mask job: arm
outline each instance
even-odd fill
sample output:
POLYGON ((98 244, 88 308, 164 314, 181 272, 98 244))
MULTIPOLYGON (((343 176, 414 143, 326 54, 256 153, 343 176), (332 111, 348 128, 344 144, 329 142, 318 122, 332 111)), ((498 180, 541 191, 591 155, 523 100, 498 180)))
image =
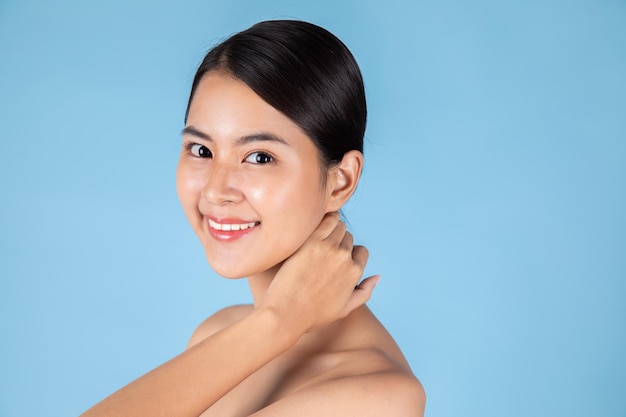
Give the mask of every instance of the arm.
POLYGON ((291 347, 306 332, 329 324, 343 317, 369 299, 376 281, 368 278, 355 290, 367 260, 367 251, 362 247, 353 247, 351 234, 347 233, 337 213, 326 216, 305 244, 283 264, 259 306, 248 316, 204 340, 188 350, 126 386, 84 413, 82 417, 123 416, 169 416, 190 417, 199 415, 248 376, 291 347))
POLYGON ((85 413, 84 417, 116 415, 127 416, 197 416, 249 375, 290 347, 298 338, 297 333, 284 331, 277 316, 270 311, 256 310, 246 317, 203 341, 118 391, 85 413))

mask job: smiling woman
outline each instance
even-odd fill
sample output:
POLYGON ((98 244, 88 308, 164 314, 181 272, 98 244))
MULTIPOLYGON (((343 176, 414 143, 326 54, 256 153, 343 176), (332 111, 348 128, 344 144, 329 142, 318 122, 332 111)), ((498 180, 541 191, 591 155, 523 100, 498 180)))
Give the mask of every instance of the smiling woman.
MULTIPOLYGON (((272 269, 296 251, 320 222, 325 213, 337 210, 355 182, 360 164, 360 154, 353 154, 354 161, 346 159, 346 167, 352 166, 352 172, 344 172, 344 177, 354 178, 349 185, 344 179, 343 188, 332 193, 331 183, 328 188, 320 184, 320 166, 316 146, 295 123, 264 101, 244 83, 223 72, 210 72, 204 76, 191 103, 177 177, 178 193, 188 219, 203 244, 209 263, 222 276, 237 278, 272 269), (240 229, 241 224, 253 224, 244 230, 240 229)), ((328 175, 330 182, 335 183, 337 175, 328 175)))
POLYGON ((202 243, 209 264, 220 276, 248 279, 255 305, 229 307, 208 318, 194 333, 185 352, 123 388, 86 412, 84 416, 317 416, 322 415, 345 416, 422 416, 425 394, 395 342, 365 305, 379 277, 370 277, 358 284, 369 255, 364 247, 356 246, 337 212, 353 194, 361 175, 366 111, 363 84, 357 63, 342 42, 322 28, 299 21, 264 21, 228 39, 209 52, 195 76, 190 97, 177 176, 178 195, 189 222, 202 243))

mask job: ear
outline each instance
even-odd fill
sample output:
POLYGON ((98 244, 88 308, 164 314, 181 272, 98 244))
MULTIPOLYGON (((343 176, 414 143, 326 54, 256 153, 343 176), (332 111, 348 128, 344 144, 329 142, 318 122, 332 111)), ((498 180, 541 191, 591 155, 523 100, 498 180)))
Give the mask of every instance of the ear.
POLYGON ((363 165, 363 154, 356 150, 352 150, 344 154, 342 161, 337 165, 331 168, 328 173, 327 182, 328 197, 327 212, 337 211, 347 202, 356 189, 361 173, 363 165))

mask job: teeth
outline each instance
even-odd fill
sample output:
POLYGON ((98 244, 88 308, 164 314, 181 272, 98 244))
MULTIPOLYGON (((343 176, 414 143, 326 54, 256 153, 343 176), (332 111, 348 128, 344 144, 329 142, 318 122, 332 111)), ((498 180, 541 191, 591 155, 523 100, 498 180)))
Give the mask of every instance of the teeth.
POLYGON ((254 227, 257 223, 253 222, 241 224, 222 224, 212 221, 214 220, 209 219, 209 226, 215 230, 228 231, 232 231, 245 230, 249 228, 254 227))

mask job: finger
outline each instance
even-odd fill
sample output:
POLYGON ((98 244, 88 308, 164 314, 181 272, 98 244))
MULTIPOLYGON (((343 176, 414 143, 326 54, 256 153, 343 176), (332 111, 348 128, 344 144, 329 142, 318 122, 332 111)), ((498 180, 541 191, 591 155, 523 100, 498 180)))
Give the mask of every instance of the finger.
POLYGON ((365 279, 356 287, 347 303, 345 308, 344 313, 347 316, 350 312, 364 304, 370 299, 373 291, 380 279, 380 275, 375 275, 365 279))
POLYGON ((318 226, 312 234, 313 237, 317 237, 321 239, 327 239, 335 229, 337 225, 340 220, 340 216, 338 212, 329 212, 323 217, 318 226))
POLYGON ((346 249, 351 250, 353 249, 354 244, 354 240, 353 236, 350 232, 346 231, 340 244, 340 246, 346 249))
POLYGON ((371 292, 376 285, 377 285, 380 280, 381 276, 379 275, 374 275, 362 280, 359 284, 355 289, 355 290, 360 291, 366 290, 371 292))
POLYGON ((337 242, 335 243, 340 244, 342 242, 347 230, 346 225, 342 221, 338 221, 336 225, 335 224, 335 229, 330 233, 326 239, 332 242, 337 242))
POLYGON ((369 257, 369 252, 366 247, 358 245, 356 245, 353 249, 352 256, 353 260, 362 268, 364 269, 369 257))

